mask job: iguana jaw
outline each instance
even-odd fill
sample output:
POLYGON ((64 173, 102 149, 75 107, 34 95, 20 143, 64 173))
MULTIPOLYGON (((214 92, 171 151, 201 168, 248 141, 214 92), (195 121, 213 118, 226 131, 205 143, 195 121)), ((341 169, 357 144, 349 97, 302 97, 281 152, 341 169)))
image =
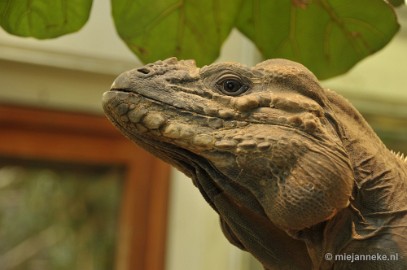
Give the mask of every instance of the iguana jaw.
MULTIPOLYGON (((109 91, 103 94, 103 106, 107 116, 112 123, 127 137, 151 153, 176 167, 182 172, 192 179, 194 183, 199 189, 208 203, 217 211, 217 209, 214 203, 214 198, 225 189, 231 188, 225 175, 224 175, 206 159, 186 149, 186 147, 181 147, 170 140, 176 139, 161 140, 157 138, 157 127, 150 129, 152 124, 147 124, 140 121, 149 114, 152 119, 157 113, 142 109, 138 109, 143 111, 142 116, 136 116, 141 119, 133 123, 124 115, 123 102, 131 101, 135 99, 134 93, 130 93, 119 91, 109 91), (222 184, 228 187, 222 186, 222 184)), ((264 213, 259 206, 254 211, 264 213)), ((200 138, 198 133, 198 140, 203 144, 205 139, 200 138)), ((181 136, 187 131, 184 130, 177 134, 181 136)), ((147 100, 139 95, 137 99, 147 100)), ((256 205, 256 203, 252 201, 250 205, 256 205)), ((134 110, 135 106, 128 106, 134 110)), ((208 147, 213 144, 207 144, 208 147)))

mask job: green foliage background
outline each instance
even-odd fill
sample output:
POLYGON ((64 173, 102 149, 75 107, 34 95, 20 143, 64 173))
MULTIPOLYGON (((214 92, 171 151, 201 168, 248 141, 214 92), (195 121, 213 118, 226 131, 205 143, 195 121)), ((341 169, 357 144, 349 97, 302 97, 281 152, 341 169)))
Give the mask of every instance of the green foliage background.
MULTIPOLYGON (((287 58, 304 64, 321 79, 327 78, 344 73, 362 59, 384 47, 398 31, 399 26, 393 7, 403 4, 403 0, 393 0, 389 2, 381 0, 248 0, 218 0, 206 1, 184 0, 111 0, 112 14, 118 34, 131 50, 145 63, 174 56, 185 59, 192 58, 200 65, 208 64, 217 59, 223 43, 234 27, 254 42, 264 58, 287 58)), ((34 37, 40 39, 53 38, 77 31, 87 22, 92 4, 92 0, 22 0, 18 1, 8 0, 0 0, 0 26, 11 34, 26 37, 34 37)))
POLYGON ((117 221, 122 190, 122 175, 120 170, 116 169, 102 168, 57 167, 43 165, 37 166, 25 164, 17 165, 0 160, 0 269, 12 269, 16 270, 37 269, 69 270, 74 269, 91 269, 106 270, 114 268, 117 221))

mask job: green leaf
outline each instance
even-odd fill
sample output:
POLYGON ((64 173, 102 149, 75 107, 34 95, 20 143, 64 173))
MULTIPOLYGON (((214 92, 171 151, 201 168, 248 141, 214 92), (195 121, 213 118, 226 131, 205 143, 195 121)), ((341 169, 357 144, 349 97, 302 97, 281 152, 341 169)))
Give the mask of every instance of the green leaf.
POLYGON ((150 62, 173 56, 185 59, 192 58, 200 65, 211 63, 218 57, 221 45, 227 37, 233 26, 241 4, 240 0, 205 1, 187 0, 112 0, 112 13, 118 33, 132 51, 144 62, 150 62))
POLYGON ((254 42, 265 58, 286 58, 302 63, 315 73, 321 80, 346 72, 359 61, 365 57, 377 51, 387 44, 399 29, 396 16, 391 6, 382 0, 316 0, 312 1, 306 0, 278 1, 260 0, 245 1, 240 15, 237 20, 238 29, 254 42))
POLYGON ((65 34, 77 31, 87 22, 92 4, 92 0, 0 0, 0 26, 5 30, 11 34, 26 37, 34 37, 40 39, 54 38, 65 34))

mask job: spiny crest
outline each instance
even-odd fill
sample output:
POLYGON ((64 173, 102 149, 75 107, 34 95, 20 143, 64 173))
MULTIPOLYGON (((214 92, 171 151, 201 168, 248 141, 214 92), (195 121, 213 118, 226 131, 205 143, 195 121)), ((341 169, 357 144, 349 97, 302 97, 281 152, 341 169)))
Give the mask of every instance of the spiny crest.
POLYGON ((404 153, 398 152, 397 153, 392 150, 391 151, 392 155, 393 154, 398 158, 405 162, 407 162, 407 157, 404 153))

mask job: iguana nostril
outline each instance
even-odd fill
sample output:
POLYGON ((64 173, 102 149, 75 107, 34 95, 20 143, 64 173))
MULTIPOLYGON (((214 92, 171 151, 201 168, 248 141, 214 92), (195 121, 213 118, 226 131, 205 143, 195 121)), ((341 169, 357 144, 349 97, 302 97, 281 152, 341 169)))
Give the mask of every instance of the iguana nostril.
POLYGON ((137 69, 137 71, 143 74, 147 74, 146 75, 150 73, 150 69, 146 68, 147 67, 144 67, 137 69))

